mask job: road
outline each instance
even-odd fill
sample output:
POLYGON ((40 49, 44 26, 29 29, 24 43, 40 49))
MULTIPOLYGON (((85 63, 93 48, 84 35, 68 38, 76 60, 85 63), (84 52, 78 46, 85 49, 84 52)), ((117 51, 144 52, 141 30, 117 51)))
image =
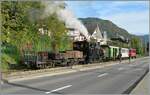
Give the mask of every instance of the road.
POLYGON ((54 76, 44 77, 36 79, 20 81, 15 82, 11 83, 4 83, 2 86, 2 93, 7 94, 119 94, 123 93, 133 84, 149 69, 149 64, 150 60, 147 58, 142 58, 144 59, 140 59, 129 64, 119 64, 103 68, 85 71, 81 71, 73 73, 60 75, 54 76))

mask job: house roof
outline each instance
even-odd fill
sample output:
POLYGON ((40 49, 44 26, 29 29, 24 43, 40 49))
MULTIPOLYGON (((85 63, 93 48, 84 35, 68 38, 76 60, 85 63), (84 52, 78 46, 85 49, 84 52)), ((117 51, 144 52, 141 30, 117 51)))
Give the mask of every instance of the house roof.
POLYGON ((102 33, 101 32, 98 26, 98 24, 93 34, 91 35, 97 39, 103 39, 102 33))
POLYGON ((89 33, 90 34, 94 37, 98 39, 102 39, 103 38, 102 33, 101 31, 98 23, 91 23, 93 24, 89 23, 86 23, 84 24, 87 29, 89 33))
POLYGON ((91 23, 93 24, 89 23, 86 23, 84 24, 87 29, 90 35, 91 34, 92 35, 96 28, 98 24, 96 23, 91 23))

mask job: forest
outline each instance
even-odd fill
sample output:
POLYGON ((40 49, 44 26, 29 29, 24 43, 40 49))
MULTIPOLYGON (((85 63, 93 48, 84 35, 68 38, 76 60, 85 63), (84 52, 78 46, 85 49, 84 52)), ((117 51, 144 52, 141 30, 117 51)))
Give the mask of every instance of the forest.
POLYGON ((2 51, 1 62, 2 62, 1 66, 5 71, 9 68, 8 64, 17 64, 21 63, 24 51, 51 51, 55 52, 62 51, 67 49, 71 49, 71 41, 68 37, 66 33, 66 30, 64 22, 63 22, 58 19, 56 14, 54 13, 51 15, 43 18, 42 16, 44 9, 45 6, 40 2, 36 1, 32 2, 26 1, 5 1, 1 2, 1 16, 2 20, 1 37, 1 53, 2 51), (40 29, 42 29, 41 33, 40 29))

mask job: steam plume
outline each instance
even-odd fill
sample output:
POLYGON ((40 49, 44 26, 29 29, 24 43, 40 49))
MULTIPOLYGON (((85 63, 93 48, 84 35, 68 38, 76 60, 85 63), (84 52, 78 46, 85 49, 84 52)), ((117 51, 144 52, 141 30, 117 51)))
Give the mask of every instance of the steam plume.
POLYGON ((74 28, 79 31, 80 31, 80 33, 84 35, 88 41, 90 38, 90 37, 87 30, 83 24, 79 21, 69 9, 65 8, 65 3, 62 1, 43 1, 45 2, 41 2, 45 5, 45 10, 43 16, 43 18, 49 16, 54 13, 56 13, 58 17, 58 19, 59 19, 64 22, 65 22, 65 23, 68 28, 74 28))

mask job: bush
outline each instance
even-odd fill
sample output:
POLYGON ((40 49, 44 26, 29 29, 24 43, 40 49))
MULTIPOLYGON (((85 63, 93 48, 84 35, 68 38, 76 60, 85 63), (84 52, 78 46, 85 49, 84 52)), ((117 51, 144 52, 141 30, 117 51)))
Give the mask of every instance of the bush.
POLYGON ((16 62, 13 58, 8 55, 4 53, 1 55, 1 60, 0 69, 3 71, 8 71, 9 67, 9 64, 16 64, 16 62))

